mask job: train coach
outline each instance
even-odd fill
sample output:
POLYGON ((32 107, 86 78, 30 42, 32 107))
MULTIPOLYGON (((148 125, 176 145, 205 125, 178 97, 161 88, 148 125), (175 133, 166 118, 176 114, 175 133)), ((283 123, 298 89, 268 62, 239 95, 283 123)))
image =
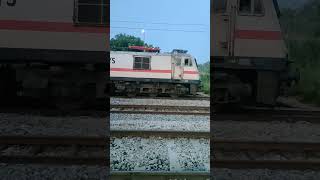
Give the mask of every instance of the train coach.
POLYGON ((280 11, 276 0, 211 0, 211 61, 213 69, 213 100, 215 104, 228 104, 239 103, 268 105, 275 106, 277 97, 283 94, 285 88, 289 88, 285 85, 290 84, 289 67, 289 62, 285 42, 283 38, 279 21, 280 11))
POLYGON ((166 94, 174 97, 182 95, 195 95, 199 89, 200 82, 196 59, 184 50, 174 50, 170 53, 160 53, 158 49, 153 50, 149 48, 137 47, 132 47, 130 51, 111 51, 110 56, 110 78, 112 82, 114 91, 125 93, 129 96, 134 96, 138 94, 147 94, 151 96, 155 96, 163 94, 166 94), (140 49, 143 48, 143 52, 134 52, 140 49))
POLYGON ((22 0, 2 0, 0 6, 0 96, 11 100, 15 97, 19 96, 23 96, 35 98, 51 98, 52 100, 86 98, 91 99, 102 98, 106 96, 107 80, 105 73, 107 70, 106 64, 109 48, 109 3, 105 0, 22 0))

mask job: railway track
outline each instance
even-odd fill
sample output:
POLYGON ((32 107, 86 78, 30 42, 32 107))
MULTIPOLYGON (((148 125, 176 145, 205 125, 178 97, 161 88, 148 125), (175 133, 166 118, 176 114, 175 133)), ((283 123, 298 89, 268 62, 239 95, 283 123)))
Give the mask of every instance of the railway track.
MULTIPOLYGON (((102 137, 47 137, 43 136, 39 137, 33 136, 26 137, 16 136, 2 136, 0 139, 0 163, 18 163, 27 164, 31 163, 40 164, 52 164, 65 165, 69 164, 84 165, 107 165, 108 161, 106 154, 106 150, 109 139, 102 137)), ((215 168, 237 168, 241 169, 246 168, 290 169, 320 169, 320 162, 318 154, 320 153, 320 143, 292 142, 249 141, 229 140, 224 140, 212 138, 213 148, 213 158, 212 163, 215 168), (256 159, 247 154, 253 153, 255 154, 259 153, 264 154, 270 153, 283 155, 286 154, 283 158, 277 159, 268 158, 262 159, 259 157, 256 159), (249 156, 246 158, 234 158, 227 153, 244 153, 249 156), (297 153, 301 153, 305 154, 298 158, 293 157, 297 153), (225 157, 221 157, 220 152, 228 154, 225 157), (293 156, 289 157, 291 152, 293 156)), ((210 132, 186 132, 146 131, 118 131, 113 130, 110 135, 114 138, 125 137, 149 137, 153 136, 157 137, 176 138, 210 138, 210 132)), ((114 176, 120 176, 125 177, 135 175, 141 175, 148 172, 114 172, 114 176)), ((167 176, 172 177, 176 177, 176 175, 171 172, 165 174, 148 174, 157 177, 162 177, 167 176)), ((177 172, 177 177, 184 175, 177 172)), ((208 175, 204 172, 203 177, 208 175)))
POLYGON ((311 161, 309 160, 213 160, 211 164, 213 164, 211 166, 215 168, 238 169, 271 169, 280 170, 278 169, 285 170, 319 170, 320 168, 320 161, 318 160, 311 161))
MULTIPOLYGON (((210 101, 210 97, 206 96, 190 96, 178 97, 174 98, 172 97, 157 97, 141 96, 137 96, 139 97, 134 97, 134 99, 152 99, 169 100, 203 100, 210 101)), ((133 99, 126 96, 113 96, 110 98, 118 98, 129 99, 133 99)))
POLYGON ((118 113, 139 114, 162 114, 183 115, 202 115, 209 116, 210 114, 210 107, 192 106, 173 106, 153 105, 110 105, 110 113, 118 113))
POLYGON ((67 165, 101 165, 106 166, 109 162, 106 155, 109 139, 102 137, 60 137, 52 136, 48 137, 44 136, 0 136, 0 163, 17 164, 44 164, 67 165))
POLYGON ((218 140, 213 139, 213 149, 212 164, 215 168, 244 169, 258 169, 262 168, 275 169, 297 169, 301 170, 308 169, 320 169, 320 160, 318 155, 320 152, 320 143, 292 142, 282 142, 260 141, 250 141, 228 140, 218 140))
POLYGON ((60 100, 56 102, 52 102, 52 100, 41 98, 19 97, 20 98, 13 99, 12 102, 0 102, 0 112, 30 112, 34 113, 38 111, 38 112, 45 113, 55 112, 58 113, 63 113, 70 112, 76 114, 75 112, 86 112, 93 111, 91 112, 98 111, 106 111, 108 99, 97 99, 93 100, 90 102, 85 102, 84 99, 76 99, 78 100, 68 99, 68 98, 60 100))
POLYGON ((240 111, 236 112, 222 113, 212 113, 211 118, 212 120, 217 121, 272 121, 280 121, 291 122, 304 121, 316 123, 320 123, 320 111, 312 111, 303 109, 287 108, 279 108, 275 109, 269 108, 245 108, 240 111))
POLYGON ((210 136, 210 132, 200 131, 155 131, 150 131, 142 130, 144 131, 138 130, 111 130, 110 135, 112 137, 118 138, 127 137, 141 137, 145 138, 154 137, 173 138, 208 138, 209 140, 210 136))
POLYGON ((29 108, 25 107, 21 108, 0 108, 0 113, 8 113, 25 115, 25 114, 29 115, 33 115, 57 117, 80 116, 100 117, 106 117, 108 114, 109 113, 105 110, 93 110, 95 109, 89 110, 75 110, 65 109, 57 110, 59 109, 41 108, 29 108))
POLYGON ((163 179, 170 180, 209 180, 210 178, 210 172, 162 172, 134 172, 128 171, 130 172, 123 171, 121 172, 111 171, 111 177, 117 179, 128 179, 135 178, 131 180, 139 179, 144 180, 165 180, 163 179))
POLYGON ((320 111, 313 111, 301 109, 289 108, 278 108, 274 109, 270 108, 247 108, 234 112, 224 112, 218 113, 212 112, 210 115, 210 107, 196 106, 175 106, 153 105, 110 105, 110 113, 116 113, 139 114, 146 114, 185 115, 194 115, 211 116, 211 120, 216 121, 272 121, 281 121, 290 122, 305 121, 317 123, 320 122, 320 111))
MULTIPOLYGON (((151 137, 176 138, 205 138, 209 139, 211 136, 212 153, 212 167, 217 168, 240 169, 284 169, 288 170, 295 169, 301 170, 310 169, 320 169, 320 143, 314 142, 292 142, 270 141, 257 141, 237 140, 217 139, 212 137, 209 132, 185 132, 163 131, 111 131, 111 137, 117 138, 126 137, 142 137, 146 138, 151 137)), ((133 171, 133 176, 137 175, 133 171)), ((162 177, 161 175, 156 177, 162 177)))

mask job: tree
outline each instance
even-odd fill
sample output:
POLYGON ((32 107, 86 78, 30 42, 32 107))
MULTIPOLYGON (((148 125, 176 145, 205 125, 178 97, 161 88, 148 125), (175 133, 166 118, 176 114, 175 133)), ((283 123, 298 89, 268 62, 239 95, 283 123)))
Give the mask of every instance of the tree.
POLYGON ((296 86, 291 89, 293 95, 302 97, 302 100, 313 103, 320 104, 320 83, 319 79, 320 75, 320 9, 320 3, 316 0, 311 0, 303 6, 293 10, 288 10, 282 11, 281 23, 286 35, 286 42, 288 46, 290 60, 294 61, 293 65, 292 63, 293 68, 298 68, 300 71, 300 80, 296 86))
POLYGON ((128 50, 126 49, 130 46, 139 46, 154 47, 151 45, 146 44, 143 40, 142 40, 138 37, 133 36, 131 35, 123 34, 119 34, 110 40, 110 46, 111 50, 115 50, 119 51, 128 50))

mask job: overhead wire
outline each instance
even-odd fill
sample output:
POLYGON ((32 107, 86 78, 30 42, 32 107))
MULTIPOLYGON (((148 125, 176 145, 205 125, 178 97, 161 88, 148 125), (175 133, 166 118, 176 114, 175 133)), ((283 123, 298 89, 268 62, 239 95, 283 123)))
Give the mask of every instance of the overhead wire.
POLYGON ((204 24, 188 23, 174 23, 158 22, 152 22, 136 21, 120 20, 110 20, 110 22, 119 22, 132 23, 147 24, 151 24, 164 25, 179 26, 201 26, 206 27, 208 26, 204 24))
POLYGON ((111 28, 125 29, 129 29, 140 30, 142 29, 150 31, 163 31, 178 32, 196 33, 203 32, 207 32, 203 30, 190 30, 176 29, 172 29, 156 28, 139 28, 135 27, 115 26, 111 26, 111 28))

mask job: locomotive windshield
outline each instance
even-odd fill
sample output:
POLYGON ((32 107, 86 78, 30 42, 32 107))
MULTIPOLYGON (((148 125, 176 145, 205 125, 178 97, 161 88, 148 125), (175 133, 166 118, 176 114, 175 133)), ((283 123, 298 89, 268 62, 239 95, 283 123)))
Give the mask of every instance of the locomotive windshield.
POLYGON ((198 66, 196 58, 194 58, 195 63, 197 68, 198 68, 198 66))
POLYGON ((184 66, 190 66, 191 68, 192 64, 192 60, 189 58, 185 58, 184 62, 184 66))

